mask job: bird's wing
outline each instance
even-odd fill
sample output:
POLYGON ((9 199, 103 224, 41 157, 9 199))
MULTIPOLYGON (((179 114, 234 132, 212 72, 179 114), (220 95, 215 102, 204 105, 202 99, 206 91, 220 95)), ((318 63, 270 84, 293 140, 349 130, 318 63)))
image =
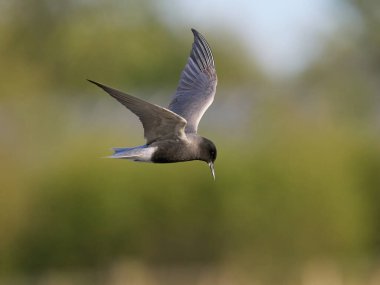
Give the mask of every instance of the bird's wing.
POLYGON ((186 124, 186 120, 180 116, 165 108, 152 104, 140 99, 94 81, 87 80, 101 88, 131 111, 138 116, 144 127, 144 135, 148 144, 161 139, 184 137, 185 135, 184 131, 186 124))
POLYGON ((187 123, 185 131, 187 133, 196 133, 200 119, 213 101, 216 89, 217 81, 217 77, 214 63, 214 59, 210 48, 206 40, 200 33, 193 29, 194 41, 191 52, 186 65, 182 72, 176 92, 169 106, 169 109, 187 120, 187 123))

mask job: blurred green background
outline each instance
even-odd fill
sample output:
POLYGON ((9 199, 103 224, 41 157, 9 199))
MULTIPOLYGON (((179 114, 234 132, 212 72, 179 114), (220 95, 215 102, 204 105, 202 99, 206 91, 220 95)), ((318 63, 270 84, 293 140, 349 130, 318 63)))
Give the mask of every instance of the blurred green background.
MULTIPOLYGON (((378 1, 331 1, 343 23, 326 36, 311 37, 311 46, 322 46, 312 59, 297 71, 280 76, 265 69, 250 52, 244 40, 225 23, 194 17, 190 20, 180 17, 176 1, 104 1, 13 0, 0 3, 0 284, 332 284, 380 284, 380 136, 380 18, 378 1), (167 106, 188 57, 192 41, 191 26, 204 34, 213 49, 219 78, 216 100, 201 122, 199 133, 217 144, 216 183, 212 179, 206 164, 199 162, 165 165, 142 164, 100 158, 111 154, 110 147, 143 144, 142 128, 137 118, 105 93, 86 82, 86 78, 96 80, 157 104, 167 106)), ((219 7, 193 6, 194 11, 205 9, 212 15, 225 9, 221 0, 219 7)), ((235 13, 254 7, 256 1, 238 1, 235 13)))

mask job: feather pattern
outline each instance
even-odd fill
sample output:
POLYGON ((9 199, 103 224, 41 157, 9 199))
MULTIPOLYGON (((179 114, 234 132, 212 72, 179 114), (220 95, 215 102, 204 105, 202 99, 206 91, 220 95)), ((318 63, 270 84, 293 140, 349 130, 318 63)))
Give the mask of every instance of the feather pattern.
POLYGON ((186 66, 182 72, 176 92, 168 108, 188 121, 185 130, 186 133, 196 133, 200 119, 213 101, 216 89, 217 79, 213 55, 211 50, 206 40, 200 33, 193 29, 194 41, 186 66))
POLYGON ((167 109, 145 101, 94 81, 88 80, 92 83, 100 87, 105 91, 138 116, 144 127, 144 134, 148 145, 155 141, 167 139, 186 138, 184 131, 186 120, 180 116, 167 109))

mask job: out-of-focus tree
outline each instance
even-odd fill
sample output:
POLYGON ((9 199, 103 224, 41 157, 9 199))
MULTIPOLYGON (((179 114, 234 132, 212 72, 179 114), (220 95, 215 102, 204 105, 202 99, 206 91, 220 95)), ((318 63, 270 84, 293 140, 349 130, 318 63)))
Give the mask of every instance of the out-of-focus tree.
POLYGON ((380 91, 380 82, 378 79, 380 75, 380 37, 378 31, 380 25, 380 21, 378 13, 378 3, 375 1, 348 1, 350 10, 347 12, 346 25, 340 29, 338 33, 334 34, 334 38, 328 39, 326 49, 317 62, 309 68, 309 70, 302 75, 301 80, 305 87, 304 94, 310 94, 312 97, 319 96, 327 100, 331 113, 345 120, 349 120, 353 123, 363 120, 372 124, 378 124, 379 120, 378 116, 380 105, 379 93, 380 91))
POLYGON ((329 40, 325 51, 321 56, 320 60, 313 65, 300 77, 299 82, 300 89, 298 99, 303 98, 310 105, 319 110, 314 115, 330 117, 340 129, 350 129, 363 143, 362 149, 357 153, 358 159, 356 169, 362 178, 362 191, 367 196, 369 209, 372 214, 374 225, 372 229, 373 239, 372 250, 376 248, 378 253, 380 249, 380 208, 378 207, 380 183, 379 175, 380 171, 379 149, 378 145, 379 137, 377 132, 380 128, 380 119, 379 115, 380 109, 380 24, 379 3, 375 1, 363 1, 349 0, 345 2, 351 10, 347 14, 346 24, 335 36, 329 40))
MULTIPOLYGON (((10 82, 29 82, 29 88, 34 84, 39 91, 43 87, 79 92, 82 92, 84 79, 88 77, 110 83, 123 83, 131 89, 174 89, 189 52, 192 37, 189 26, 185 33, 177 34, 167 28, 149 0, 139 1, 97 1, 93 2, 83 1, 49 1, 41 0, 23 1, 15 0, 2 12, 7 14, 1 25, 2 39, 1 49, 4 65, 9 67, 0 74, 10 82), (34 76, 29 79, 31 72, 34 76)), ((233 82, 237 80, 250 81, 255 71, 243 57, 232 58, 226 49, 217 49, 214 56, 224 59, 219 61, 218 69, 225 82, 233 82)), ((12 92, 9 86, 1 86, 9 92, 2 92, 2 97, 12 92)), ((240 49, 236 43, 236 50, 240 49)))

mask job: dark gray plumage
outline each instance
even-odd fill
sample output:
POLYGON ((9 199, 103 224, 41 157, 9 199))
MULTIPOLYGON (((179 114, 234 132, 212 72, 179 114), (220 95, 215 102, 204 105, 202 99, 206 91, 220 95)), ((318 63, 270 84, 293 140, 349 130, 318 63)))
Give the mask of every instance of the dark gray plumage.
POLYGON ((204 37, 193 28, 194 41, 188 61, 181 75, 175 96, 167 109, 140 99, 94 81, 88 80, 104 90, 138 116, 144 127, 144 135, 147 141, 145 145, 131 148, 114 148, 114 153, 110 158, 122 158, 137 161, 164 163, 178 162, 196 160, 201 160, 208 163, 215 179, 213 164, 217 154, 215 145, 209 140, 198 135, 197 130, 199 122, 205 112, 212 102, 216 91, 217 79, 213 56, 210 48, 204 37))

